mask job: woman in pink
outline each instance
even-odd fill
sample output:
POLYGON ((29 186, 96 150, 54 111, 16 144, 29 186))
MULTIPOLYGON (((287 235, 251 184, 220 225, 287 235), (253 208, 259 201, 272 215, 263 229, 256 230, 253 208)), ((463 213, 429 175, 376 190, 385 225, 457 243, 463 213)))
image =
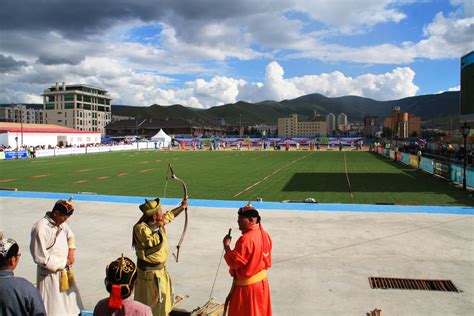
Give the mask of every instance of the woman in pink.
POLYGON ((242 235, 238 240, 233 250, 230 249, 231 237, 227 234, 223 240, 225 252, 224 258, 229 266, 230 275, 234 278, 231 290, 226 300, 226 309, 228 303, 228 316, 268 316, 272 315, 270 291, 267 275, 267 271, 271 266, 271 259, 272 241, 269 235, 261 226, 259 212, 250 204, 239 209, 238 214, 238 222, 242 235))

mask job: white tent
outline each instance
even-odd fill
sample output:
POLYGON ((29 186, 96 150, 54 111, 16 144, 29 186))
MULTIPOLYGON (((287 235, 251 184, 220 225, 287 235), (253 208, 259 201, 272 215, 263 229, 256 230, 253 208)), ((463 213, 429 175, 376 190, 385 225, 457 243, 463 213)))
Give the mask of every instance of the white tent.
POLYGON ((151 141, 156 143, 156 147, 159 148, 164 148, 162 147, 168 148, 171 143, 171 137, 166 134, 161 128, 160 131, 155 135, 151 138, 151 141))

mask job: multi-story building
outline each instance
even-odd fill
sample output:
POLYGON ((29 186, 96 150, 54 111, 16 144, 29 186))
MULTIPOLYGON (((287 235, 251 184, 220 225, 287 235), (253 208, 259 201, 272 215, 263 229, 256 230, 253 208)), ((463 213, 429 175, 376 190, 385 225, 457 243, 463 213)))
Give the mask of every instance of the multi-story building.
POLYGON ((308 137, 323 136, 327 136, 326 129, 327 131, 326 120, 322 117, 315 114, 310 120, 306 121, 298 121, 298 117, 297 114, 293 114, 288 118, 278 118, 278 137, 293 137, 304 136, 308 137))
POLYGON ((326 117, 327 130, 327 134, 330 135, 334 135, 336 130, 336 117, 333 113, 329 113, 326 117))
POLYGON ((384 118, 384 122, 383 124, 384 128, 389 128, 392 132, 393 137, 400 138, 406 138, 414 136, 420 136, 421 132, 421 118, 410 113, 406 112, 401 112, 399 107, 394 107, 392 111, 392 115, 384 118))
POLYGON ((366 115, 364 118, 364 131, 366 135, 373 136, 378 132, 380 131, 380 124, 377 116, 366 115))
POLYGON ((98 131, 105 135, 105 127, 111 120, 111 98, 106 90, 99 88, 81 84, 67 85, 63 81, 63 85, 56 84, 43 92, 44 102, 43 100, 45 115, 45 122, 49 124, 56 124, 72 128, 81 131, 98 131))
POLYGON ((339 129, 341 131, 347 131, 348 129, 348 122, 347 115, 343 113, 341 113, 337 115, 337 129, 339 129))
POLYGON ((17 123, 38 124, 44 124, 44 112, 42 108, 36 108, 31 106, 27 106, 22 104, 11 104, 13 105, 4 106, 0 107, 0 121, 5 122, 17 123))

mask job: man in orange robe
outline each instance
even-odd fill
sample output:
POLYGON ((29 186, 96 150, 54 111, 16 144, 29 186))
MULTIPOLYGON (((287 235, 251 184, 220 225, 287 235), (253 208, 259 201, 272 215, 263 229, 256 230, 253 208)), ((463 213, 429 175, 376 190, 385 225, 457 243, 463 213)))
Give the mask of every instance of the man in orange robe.
POLYGON ((237 241, 233 250, 230 249, 231 238, 228 234, 224 237, 223 242, 225 253, 224 258, 229 266, 230 275, 234 278, 232 288, 226 301, 229 316, 268 316, 272 315, 270 291, 267 275, 267 271, 271 266, 271 259, 272 241, 269 235, 261 226, 259 212, 250 204, 239 209, 238 214, 238 222, 239 228, 242 232, 242 236, 237 241))

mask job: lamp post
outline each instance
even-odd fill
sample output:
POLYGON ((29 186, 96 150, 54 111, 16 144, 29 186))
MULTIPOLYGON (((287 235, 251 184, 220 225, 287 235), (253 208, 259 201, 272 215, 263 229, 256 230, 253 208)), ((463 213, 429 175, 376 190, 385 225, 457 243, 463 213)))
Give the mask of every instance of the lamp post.
POLYGON ((466 120, 463 125, 460 128, 461 133, 464 139, 464 149, 463 168, 463 190, 466 190, 466 175, 467 149, 467 143, 466 145, 467 136, 469 135, 470 131, 470 126, 467 125, 466 120))

